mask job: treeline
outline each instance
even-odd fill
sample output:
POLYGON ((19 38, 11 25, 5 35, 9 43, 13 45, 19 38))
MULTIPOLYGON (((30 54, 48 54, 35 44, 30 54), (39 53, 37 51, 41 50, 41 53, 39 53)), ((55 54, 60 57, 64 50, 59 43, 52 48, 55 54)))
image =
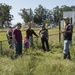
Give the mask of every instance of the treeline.
MULTIPOLYGON (((39 6, 38 4, 38 8, 37 6, 33 11, 30 7, 29 9, 24 8, 20 9, 21 10, 17 12, 19 12, 19 14, 25 23, 27 23, 33 21, 36 23, 41 23, 45 22, 46 23, 50 23, 55 22, 56 24, 59 20, 60 18, 62 21, 63 17, 63 12, 68 11, 75 11, 75 6, 71 6, 63 5, 61 7, 57 6, 55 7, 51 10, 44 7, 40 4, 39 6)), ((0 3, 0 27, 3 27, 4 24, 6 28, 7 27, 10 25, 11 25, 11 19, 12 21, 14 17, 10 12, 10 11, 12 8, 12 6, 8 6, 10 5, 0 3)))
POLYGON ((10 14, 10 10, 12 9, 12 6, 10 6, 4 3, 5 4, 0 3, 0 27, 4 27, 2 26, 4 25, 8 27, 10 25, 12 18, 13 20, 13 15, 10 14))
POLYGON ((28 9, 24 8, 20 10, 22 12, 19 13, 24 21, 24 22, 28 23, 26 22, 34 21, 36 23, 48 22, 52 23, 53 22, 58 22, 59 19, 63 19, 63 12, 68 11, 75 11, 75 6, 71 6, 70 8, 70 6, 62 5, 61 7, 57 6, 52 9, 52 10, 45 8, 41 5, 40 5, 34 9, 34 10, 33 12, 31 8, 28 9))

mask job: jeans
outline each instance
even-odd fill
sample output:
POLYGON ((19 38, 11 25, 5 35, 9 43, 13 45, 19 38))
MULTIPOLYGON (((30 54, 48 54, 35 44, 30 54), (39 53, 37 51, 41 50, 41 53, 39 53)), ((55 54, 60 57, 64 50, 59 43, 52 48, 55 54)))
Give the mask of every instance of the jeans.
POLYGON ((15 44, 16 50, 15 56, 20 55, 18 54, 22 54, 22 42, 20 43, 15 44))
POLYGON ((66 57, 70 58, 70 53, 69 46, 71 43, 72 42, 68 40, 64 40, 64 50, 63 51, 64 55, 64 59, 68 58, 66 57))
POLYGON ((44 37, 42 37, 41 40, 42 44, 42 48, 45 50, 46 50, 45 45, 45 43, 48 51, 49 49, 48 39, 44 37))
POLYGON ((9 48, 14 49, 14 44, 13 39, 9 39, 8 41, 9 45, 9 48))

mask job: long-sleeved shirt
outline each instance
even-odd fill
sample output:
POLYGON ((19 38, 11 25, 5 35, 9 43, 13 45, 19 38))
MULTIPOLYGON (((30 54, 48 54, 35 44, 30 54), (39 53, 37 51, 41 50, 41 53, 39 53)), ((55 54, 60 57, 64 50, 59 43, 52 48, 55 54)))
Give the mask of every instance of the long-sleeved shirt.
POLYGON ((34 31, 33 29, 27 29, 26 32, 26 36, 28 40, 30 38, 28 37, 33 37, 33 33, 35 36, 38 36, 34 31))
MULTIPOLYGON (((22 41, 22 34, 20 30, 16 29, 13 30, 13 35, 15 35, 15 38, 18 43, 21 43, 22 41)), ((14 41, 15 43, 15 40, 14 41)))

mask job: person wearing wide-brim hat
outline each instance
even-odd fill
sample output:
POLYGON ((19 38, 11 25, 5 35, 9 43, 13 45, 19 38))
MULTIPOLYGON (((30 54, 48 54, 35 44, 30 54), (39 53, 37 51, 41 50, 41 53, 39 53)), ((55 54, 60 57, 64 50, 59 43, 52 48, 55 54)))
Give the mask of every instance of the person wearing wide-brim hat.
POLYGON ((65 27, 64 30, 61 30, 61 33, 63 33, 64 41, 64 45, 63 54, 64 54, 63 58, 66 59, 71 59, 69 47, 70 43, 71 45, 72 39, 73 27, 74 26, 70 24, 69 19, 70 18, 66 17, 64 19, 65 23, 65 27))

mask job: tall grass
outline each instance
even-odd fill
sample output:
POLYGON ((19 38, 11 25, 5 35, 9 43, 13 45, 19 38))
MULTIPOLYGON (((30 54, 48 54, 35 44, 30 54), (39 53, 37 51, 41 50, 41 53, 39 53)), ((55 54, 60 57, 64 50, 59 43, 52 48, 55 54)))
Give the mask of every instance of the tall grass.
MULTIPOLYGON (((70 46, 71 55, 71 59, 73 60, 69 61, 71 60, 64 60, 63 57, 63 41, 62 43, 63 39, 59 44, 58 40, 58 36, 57 35, 55 36, 50 36, 49 39, 49 43, 50 51, 48 52, 44 52, 41 48, 41 42, 39 38, 37 42, 37 40, 35 37, 34 42, 34 47, 28 49, 28 54, 24 53, 24 47, 23 50, 23 54, 16 59, 11 59, 11 55, 13 53, 8 51, 7 53, 10 55, 6 56, 4 53, 4 55, 0 55, 0 75, 75 75, 75 42, 74 44, 75 40, 73 37, 73 44, 74 45, 70 46)), ((6 51, 6 47, 8 46, 8 43, 5 43, 4 41, 3 46, 3 50, 6 51)), ((55 28, 53 31, 51 30, 48 32, 52 34, 54 30, 56 34, 57 29, 55 30, 55 28)), ((5 40, 4 35, 5 37, 5 33, 0 33, 1 34, 2 34, 3 35, 0 38, 3 37, 2 39, 4 38, 5 40)), ((24 37, 24 33, 23 31, 23 35, 24 37)))

